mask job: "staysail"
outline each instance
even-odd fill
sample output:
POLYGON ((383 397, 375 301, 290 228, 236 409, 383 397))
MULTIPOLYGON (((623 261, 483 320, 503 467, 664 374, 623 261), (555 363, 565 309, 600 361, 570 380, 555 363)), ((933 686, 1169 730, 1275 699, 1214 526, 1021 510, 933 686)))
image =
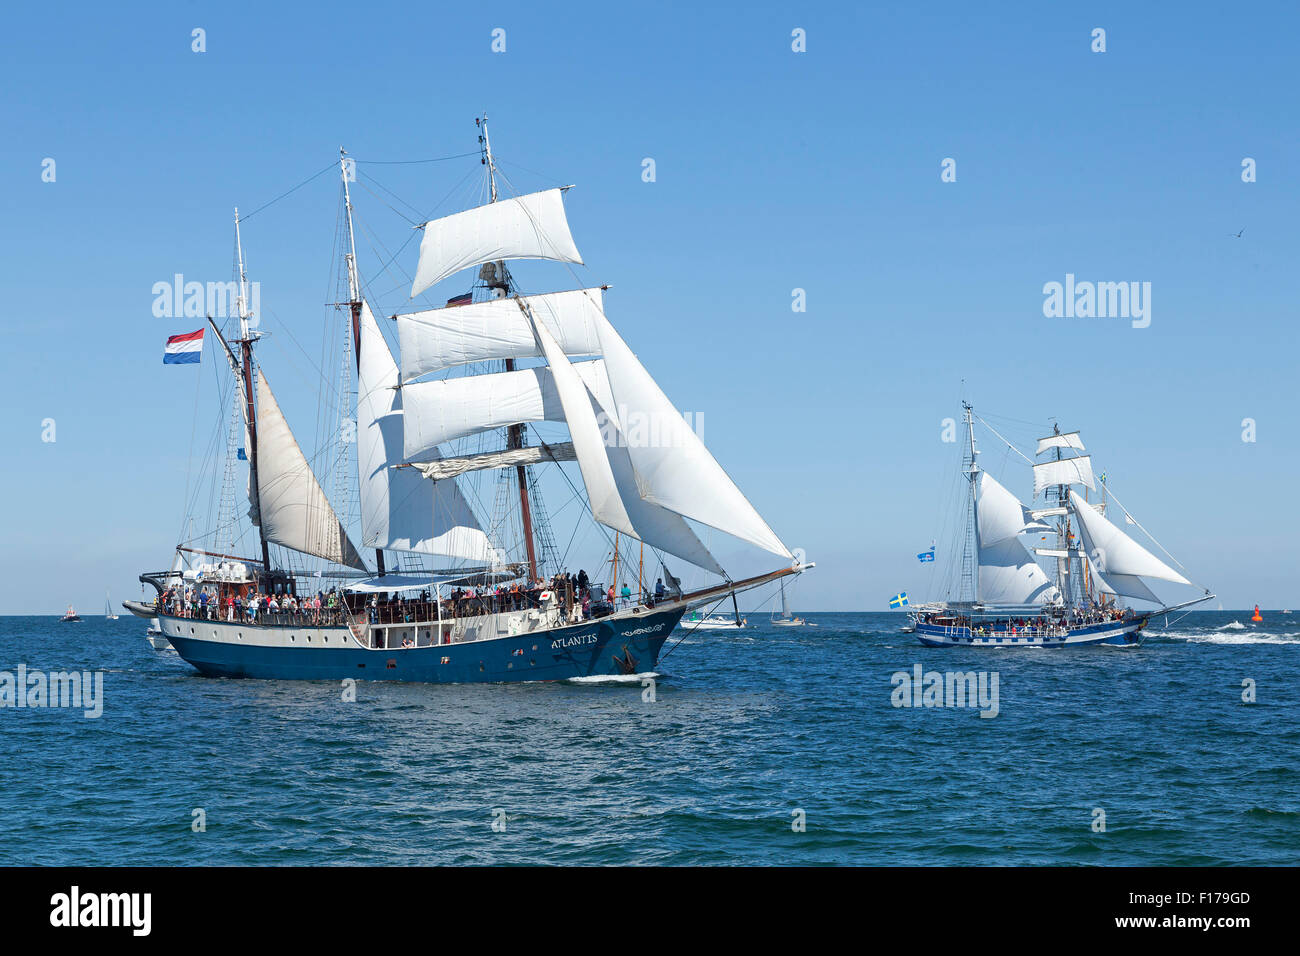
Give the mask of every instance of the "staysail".
POLYGON ((362 542, 364 547, 442 555, 485 564, 499 563, 500 554, 493 548, 458 485, 453 480, 430 483, 414 469, 394 467, 403 462, 403 393, 398 387, 398 368, 367 303, 361 302, 357 416, 357 455, 359 468, 362 542))
POLYGON ((522 259, 546 259, 582 265, 582 259, 572 239, 564 209, 561 189, 556 188, 488 204, 425 223, 417 270, 411 292, 412 298, 443 279, 461 270, 492 261, 522 259))
POLYGON ((264 539, 290 549, 363 570, 365 566, 319 484, 276 401, 264 374, 259 368, 256 376, 257 420, 257 513, 264 539))
POLYGON ((981 472, 978 485, 977 532, 979 573, 978 598, 986 603, 999 604, 1025 604, 1040 603, 1055 596, 1055 588, 1018 536, 1025 532, 1050 530, 1049 526, 1033 518, 1019 500, 986 472, 981 472))
MULTIPOLYGON (((499 298, 471 304, 398 315, 396 319, 399 338, 403 382, 407 382, 431 372, 480 361, 537 357, 540 353, 530 325, 514 298, 499 298)), ((594 288, 519 297, 527 309, 551 330, 564 353, 570 357, 599 354, 600 346, 595 320, 601 313, 602 289, 594 288)))
POLYGON ((1028 509, 1009 491, 984 470, 980 474, 978 496, 980 544, 990 545, 1027 532, 1052 531, 1051 526, 1033 517, 1028 509))
POLYGON ((1120 530, 1075 492, 1070 491, 1070 504, 1079 524, 1085 547, 1097 571, 1108 580, 1124 575, 1156 578, 1182 584, 1191 584, 1187 579, 1120 530))
POLYGON ((635 472, 640 498, 747 541, 783 557, 794 557, 736 486, 604 316, 598 322, 603 355, 621 425, 629 435, 627 450, 635 472), (639 424, 647 427, 647 440, 631 437, 639 424))
POLYGON ((625 437, 618 427, 612 401, 589 388, 543 324, 532 319, 539 347, 547 360, 570 433, 593 517, 598 522, 720 575, 726 573, 680 515, 643 499, 639 493, 637 478, 625 437), (603 428, 598 422, 597 412, 604 421, 603 428))

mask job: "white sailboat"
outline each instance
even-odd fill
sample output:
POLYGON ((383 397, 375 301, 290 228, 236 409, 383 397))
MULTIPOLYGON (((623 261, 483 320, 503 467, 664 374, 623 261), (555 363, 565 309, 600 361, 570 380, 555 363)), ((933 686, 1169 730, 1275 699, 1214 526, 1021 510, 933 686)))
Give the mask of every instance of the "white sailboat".
POLYGON ((424 223, 411 297, 469 269, 472 288, 441 307, 393 315, 400 352, 395 357, 365 296, 357 262, 349 185, 353 168, 341 150, 346 326, 342 375, 325 383, 321 393, 340 397, 341 434, 354 424, 355 447, 340 445, 331 497, 303 452, 255 354, 261 333, 251 319, 237 212, 238 338, 208 321, 236 385, 219 524, 194 551, 215 560, 201 576, 161 572, 141 576, 159 590, 156 612, 163 632, 181 656, 207 675, 283 678, 358 677, 434 682, 539 680, 652 670, 664 642, 687 610, 806 570, 723 470, 605 316, 604 286, 525 294, 506 265, 520 258, 582 265, 567 222, 563 187, 502 199, 485 119, 477 121, 489 202, 424 223), (689 593, 676 586, 651 600, 644 580, 638 582, 639 600, 613 607, 597 599, 602 586, 591 581, 589 606, 565 570, 541 490, 541 475, 559 475, 598 532, 650 550, 662 579, 676 583, 665 562, 683 560, 714 576, 717 582, 689 593), (779 568, 734 581, 690 524, 695 521, 777 556, 779 568), (236 446, 247 453, 249 514, 261 552, 250 558, 205 542, 240 540, 233 532, 236 446), (562 440, 546 440, 537 429, 547 422, 567 428, 562 440), (303 609, 313 590, 329 604, 303 609), (314 578, 304 573, 306 561, 324 562, 314 578), (356 501, 356 521, 342 504, 356 501))
POLYGON ((118 615, 113 610, 110 593, 106 590, 106 599, 105 618, 108 620, 118 620, 118 615))
POLYGON ((781 610, 779 616, 774 612, 770 623, 775 626, 788 627, 805 626, 806 622, 801 618, 793 615, 789 608, 784 583, 780 581, 780 588, 781 610))
POLYGON ((1146 532, 1109 491, 1104 474, 1098 480, 1078 432, 1055 432, 1038 440, 1034 459, 1022 452, 980 418, 980 422, 1032 468, 1034 496, 1043 495, 1041 506, 1030 508, 979 466, 974 426, 977 417, 968 403, 963 404, 968 435, 962 479, 968 483, 966 529, 957 594, 953 600, 916 606, 911 613, 918 640, 932 646, 1032 646, 1059 647, 1089 644, 1135 645, 1151 616, 1210 600, 1215 596, 1203 588, 1204 596, 1166 607, 1147 582, 1153 579, 1191 586, 1189 579, 1152 553, 1105 517, 1109 503, 1114 503, 1126 522, 1146 532), (1028 547, 1023 536, 1055 537, 1050 547, 1028 547), (1052 559, 1056 572, 1054 579, 1049 578, 1034 556, 1052 559), (1158 606, 1152 611, 1123 606, 1126 598, 1158 606), (1100 484, 1101 501, 1088 501, 1076 488, 1097 492, 1100 484))

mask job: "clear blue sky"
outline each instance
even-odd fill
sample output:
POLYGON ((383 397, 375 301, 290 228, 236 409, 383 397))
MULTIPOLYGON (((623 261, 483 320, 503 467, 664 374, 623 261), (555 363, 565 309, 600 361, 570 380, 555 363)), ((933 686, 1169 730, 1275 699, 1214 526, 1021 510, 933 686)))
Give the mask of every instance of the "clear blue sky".
MULTIPOLYGON (((1299 605, 1294 548, 1300 526, 1290 495, 1300 463, 1295 387, 1300 150, 1294 4, 681 4, 317 4, 223 3, 10 5, 0 43, 3 60, 5 346, 0 348, 3 546, 0 550, 0 613, 95 610, 108 586, 117 599, 139 595, 138 572, 166 566, 180 523, 197 370, 160 365, 164 338, 200 323, 152 316, 152 285, 178 272, 201 280, 229 278, 232 206, 252 210, 331 162, 341 144, 360 160, 413 160, 474 150, 473 116, 486 109, 503 166, 519 190, 576 182, 567 204, 588 280, 613 283, 609 315, 680 408, 704 413, 706 441, 781 536, 820 565, 798 585, 800 609, 880 609, 898 589, 923 594, 930 573, 913 558, 938 533, 957 451, 939 437, 963 390, 981 412, 1080 429, 1126 505, 1229 607, 1299 605), (1042 286, 1069 273, 1093 281, 1150 281, 1153 322, 1044 318, 1042 286), (944 157, 957 159, 957 183, 939 181, 944 157), (1242 157, 1257 160, 1258 182, 1241 182, 1242 157), (791 313, 793 288, 807 289, 807 313, 791 313), (206 29, 207 53, 191 53, 192 28, 206 29), (657 183, 641 182, 642 158, 656 159, 657 183), (1092 28, 1107 30, 1105 54, 1090 51, 1092 28), (807 30, 807 53, 791 52, 793 28, 807 30), (56 159, 57 182, 41 182, 43 158, 56 159), (495 27, 506 29, 506 53, 490 52, 495 27), (1257 420, 1258 441, 1240 440, 1245 417, 1257 420), (57 442, 41 442, 44 418, 56 419, 57 442)), ((329 293, 338 182, 327 175, 249 220, 245 234, 267 324, 284 324, 311 348, 329 293)), ((478 161, 365 168, 404 199, 431 210, 478 161)), ((411 227, 362 191, 358 215, 394 251, 411 227)), ((311 394, 272 372, 288 414, 311 434, 311 394)), ((403 294, 383 284, 383 308, 399 308, 403 294)), ((366 272, 378 253, 367 239, 359 251, 366 272)), ((1027 477, 1009 472, 1006 483, 1027 496, 1027 477)))

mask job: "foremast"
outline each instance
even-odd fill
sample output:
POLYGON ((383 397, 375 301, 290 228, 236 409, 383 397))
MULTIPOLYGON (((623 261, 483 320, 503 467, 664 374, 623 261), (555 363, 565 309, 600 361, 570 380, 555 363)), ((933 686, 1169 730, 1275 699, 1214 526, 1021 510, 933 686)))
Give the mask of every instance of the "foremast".
MULTIPOLYGON (((357 265, 352 210, 349 185, 349 166, 345 149, 340 146, 340 170, 344 196, 345 216, 348 238, 348 250, 345 254, 345 262, 349 294, 350 324, 355 362, 359 375, 361 360, 361 326, 362 296, 357 265)), ((385 560, 382 548, 375 548, 377 574, 382 577, 385 573, 385 560)))
POLYGON ((264 574, 271 571, 268 543, 260 516, 260 486, 258 482, 258 447, 255 393, 253 377, 253 343, 258 337, 251 327, 248 303, 247 281, 240 230, 240 218, 236 207, 235 212, 235 225, 238 280, 237 310, 240 327, 240 338, 241 358, 240 373, 243 381, 246 423, 248 432, 248 455, 250 471, 250 484, 258 498, 259 519, 257 525, 264 574))

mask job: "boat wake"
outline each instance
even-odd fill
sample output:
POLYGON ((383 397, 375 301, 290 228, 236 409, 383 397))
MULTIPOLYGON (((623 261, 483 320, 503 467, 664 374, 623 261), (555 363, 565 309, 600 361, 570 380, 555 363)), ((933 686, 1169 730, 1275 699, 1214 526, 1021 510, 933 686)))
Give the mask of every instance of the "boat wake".
POLYGON ((560 682, 564 683, 590 686, 595 685, 633 685, 640 686, 643 681, 651 679, 662 680, 664 675, 658 672, 651 671, 628 675, 597 675, 569 678, 560 682))
POLYGON ((1171 632, 1151 631, 1152 635, 1190 642, 1223 645, 1278 644, 1300 644, 1300 632, 1284 632, 1280 633, 1262 632, 1241 632, 1234 630, 1225 633, 1223 627, 1209 632, 1171 632))
POLYGON ((1216 628, 1216 630, 1246 630, 1246 625, 1239 621, 1233 621, 1216 628))

